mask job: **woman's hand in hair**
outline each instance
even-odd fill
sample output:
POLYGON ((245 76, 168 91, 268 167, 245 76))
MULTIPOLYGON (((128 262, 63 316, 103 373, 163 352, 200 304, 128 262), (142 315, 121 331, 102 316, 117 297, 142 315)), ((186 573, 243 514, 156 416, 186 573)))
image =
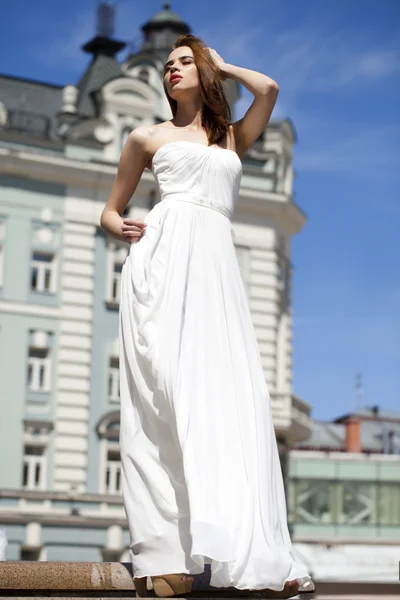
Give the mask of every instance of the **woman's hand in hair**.
POLYGON ((225 70, 226 64, 222 57, 217 53, 215 49, 211 48, 208 47, 208 50, 214 62, 217 66, 219 69, 222 80, 226 80, 227 78, 227 74, 225 70))

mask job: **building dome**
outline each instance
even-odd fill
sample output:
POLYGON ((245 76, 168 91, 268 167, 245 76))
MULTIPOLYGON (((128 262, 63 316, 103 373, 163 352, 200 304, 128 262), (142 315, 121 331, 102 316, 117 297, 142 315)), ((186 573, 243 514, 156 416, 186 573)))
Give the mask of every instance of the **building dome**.
POLYGON ((175 23, 183 24, 182 20, 177 13, 170 10, 170 6, 171 6, 170 2, 165 2, 163 5, 163 10, 158 12, 150 19, 148 23, 160 23, 164 24, 175 23))
POLYGON ((190 28, 187 24, 183 22, 179 15, 171 10, 169 2, 164 2, 162 10, 158 12, 148 21, 142 26, 143 38, 143 43, 141 48, 141 52, 156 54, 164 58, 171 51, 173 42, 181 35, 190 33, 190 28))

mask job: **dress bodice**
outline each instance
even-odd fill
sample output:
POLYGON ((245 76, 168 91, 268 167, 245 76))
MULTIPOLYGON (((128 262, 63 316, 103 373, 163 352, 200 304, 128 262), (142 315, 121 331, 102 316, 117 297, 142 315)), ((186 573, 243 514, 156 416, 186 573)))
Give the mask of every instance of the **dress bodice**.
POLYGON ((168 142, 162 145, 156 152, 153 158, 151 168, 159 187, 161 200, 165 199, 171 194, 187 194, 217 202, 232 213, 238 196, 242 173, 242 163, 236 152, 215 146, 209 146, 199 143, 181 140, 168 142))

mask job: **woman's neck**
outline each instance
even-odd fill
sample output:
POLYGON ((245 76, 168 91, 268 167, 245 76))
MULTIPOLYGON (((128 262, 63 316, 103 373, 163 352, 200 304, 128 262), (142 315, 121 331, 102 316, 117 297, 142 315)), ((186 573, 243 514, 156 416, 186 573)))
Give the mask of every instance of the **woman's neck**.
POLYGON ((177 111, 171 122, 177 127, 189 129, 193 131, 199 131, 202 127, 202 102, 198 101, 188 103, 180 104, 178 102, 177 111))

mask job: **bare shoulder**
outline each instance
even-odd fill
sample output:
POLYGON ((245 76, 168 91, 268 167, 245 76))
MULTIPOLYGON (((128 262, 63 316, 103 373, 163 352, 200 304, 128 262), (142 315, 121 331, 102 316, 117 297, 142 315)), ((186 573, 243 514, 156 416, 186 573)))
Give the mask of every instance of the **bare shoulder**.
POLYGON ((136 156, 141 155, 146 167, 148 167, 151 161, 151 158, 155 151, 153 147, 157 147, 157 143, 158 129, 157 125, 141 125, 132 130, 128 137, 127 142, 131 151, 135 153, 136 156))
POLYGON ((134 130, 130 135, 132 135, 137 132, 138 143, 141 144, 146 156, 147 161, 146 166, 150 169, 152 159, 157 150, 164 144, 174 139, 174 137, 171 133, 173 129, 173 125, 172 127, 169 120, 161 123, 147 126, 141 126, 134 130))
POLYGON ((148 142, 148 138, 150 137, 150 132, 151 126, 147 126, 143 125, 138 127, 131 131, 128 137, 128 142, 134 147, 143 151, 146 151, 146 147, 148 142))

